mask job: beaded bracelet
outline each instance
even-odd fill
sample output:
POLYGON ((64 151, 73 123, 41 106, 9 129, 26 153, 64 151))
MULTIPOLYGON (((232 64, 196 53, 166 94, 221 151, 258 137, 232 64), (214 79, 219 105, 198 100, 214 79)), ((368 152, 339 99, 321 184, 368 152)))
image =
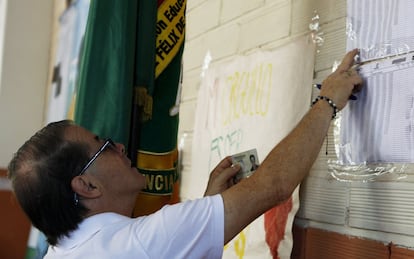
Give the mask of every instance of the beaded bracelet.
POLYGON ((312 106, 318 102, 319 100, 323 100, 327 101, 329 105, 333 108, 333 112, 332 119, 335 119, 336 117, 337 112, 339 112, 339 111, 335 103, 329 98, 325 96, 317 96, 313 102, 312 101, 312 106))

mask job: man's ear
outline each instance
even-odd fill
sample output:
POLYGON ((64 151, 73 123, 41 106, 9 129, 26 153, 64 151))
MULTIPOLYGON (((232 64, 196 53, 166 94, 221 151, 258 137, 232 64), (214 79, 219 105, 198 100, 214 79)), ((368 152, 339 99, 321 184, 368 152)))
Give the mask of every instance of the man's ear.
POLYGON ((97 187, 97 184, 94 183, 94 178, 89 177, 86 175, 83 175, 79 176, 75 176, 71 181, 71 186, 74 192, 78 194, 78 195, 87 199, 92 199, 100 197, 102 194, 100 188, 97 187))

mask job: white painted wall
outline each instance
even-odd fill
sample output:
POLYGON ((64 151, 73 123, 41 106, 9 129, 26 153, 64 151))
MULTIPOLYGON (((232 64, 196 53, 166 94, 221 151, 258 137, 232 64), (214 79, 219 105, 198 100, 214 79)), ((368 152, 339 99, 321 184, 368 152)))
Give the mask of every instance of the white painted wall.
POLYGON ((51 36, 53 12, 53 0, 34 1, 30 0, 3 0, 2 6, 6 3, 6 16, 0 18, 0 24, 4 29, 2 64, 0 68, 0 162, 0 168, 6 168, 13 154, 22 143, 43 125, 45 98, 49 65, 49 53, 51 42, 51 36))
POLYGON ((191 171, 191 148, 197 93, 201 80, 203 61, 208 51, 212 57, 211 65, 228 60, 238 55, 243 55, 258 49, 271 49, 284 44, 301 35, 310 33, 309 25, 316 12, 320 15, 321 30, 325 42, 319 49, 316 65, 316 75, 318 79, 328 74, 334 61, 341 58, 345 51, 346 38, 345 31, 346 0, 188 0, 187 7, 187 36, 184 55, 184 75, 181 110, 180 115, 179 140, 184 141, 182 151, 184 167, 183 177, 191 171))
MULTIPOLYGON (((0 61, 2 60, 3 54, 4 36, 5 27, 6 21, 5 17, 6 19, 7 1, 5 0, 0 0, 0 61)), ((2 70, 2 62, 0 62, 0 71, 3 71, 2 70)), ((0 83, 1 81, 1 72, 0 73, 0 83)), ((0 85, 0 93, 1 91, 1 83, 0 85)))
POLYGON ((325 42, 319 49, 316 65, 316 75, 318 79, 328 74, 334 62, 342 57, 345 51, 346 38, 345 31, 346 0, 188 0, 187 7, 187 36, 184 55, 184 78, 180 119, 179 140, 185 135, 184 152, 183 151, 185 168, 184 174, 191 169, 190 161, 191 141, 194 122, 194 115, 196 103, 197 91, 200 84, 203 61, 207 53, 211 53, 212 59, 212 64, 225 61, 235 56, 249 53, 258 49, 271 49, 284 44, 296 37, 310 32, 309 25, 316 12, 320 15, 321 30, 325 42))

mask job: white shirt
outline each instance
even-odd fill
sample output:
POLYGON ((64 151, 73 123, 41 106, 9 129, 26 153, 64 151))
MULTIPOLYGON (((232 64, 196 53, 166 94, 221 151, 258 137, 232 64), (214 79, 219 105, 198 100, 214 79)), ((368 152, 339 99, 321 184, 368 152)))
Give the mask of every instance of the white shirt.
POLYGON ((223 253, 224 233, 224 208, 221 195, 215 195, 196 200, 165 206, 159 211, 151 215, 137 218, 130 218, 114 213, 103 213, 86 218, 70 236, 61 239, 58 246, 50 247, 44 258, 150 258, 221 258, 223 253))

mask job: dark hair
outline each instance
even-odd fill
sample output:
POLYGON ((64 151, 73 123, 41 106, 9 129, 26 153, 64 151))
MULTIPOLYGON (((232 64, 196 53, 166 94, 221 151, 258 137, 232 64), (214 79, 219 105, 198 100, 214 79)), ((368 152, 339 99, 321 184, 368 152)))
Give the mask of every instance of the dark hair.
POLYGON ((51 123, 39 131, 22 145, 9 164, 8 169, 8 176, 11 180, 13 189, 17 199, 34 226, 45 234, 48 242, 52 245, 56 245, 61 237, 65 236, 69 236, 70 232, 76 229, 88 210, 80 203, 75 206, 74 199, 74 193, 71 187, 71 181, 80 171, 82 167, 88 160, 87 145, 81 143, 65 139, 65 132, 68 127, 74 124, 70 121, 67 120, 63 121, 51 123))

